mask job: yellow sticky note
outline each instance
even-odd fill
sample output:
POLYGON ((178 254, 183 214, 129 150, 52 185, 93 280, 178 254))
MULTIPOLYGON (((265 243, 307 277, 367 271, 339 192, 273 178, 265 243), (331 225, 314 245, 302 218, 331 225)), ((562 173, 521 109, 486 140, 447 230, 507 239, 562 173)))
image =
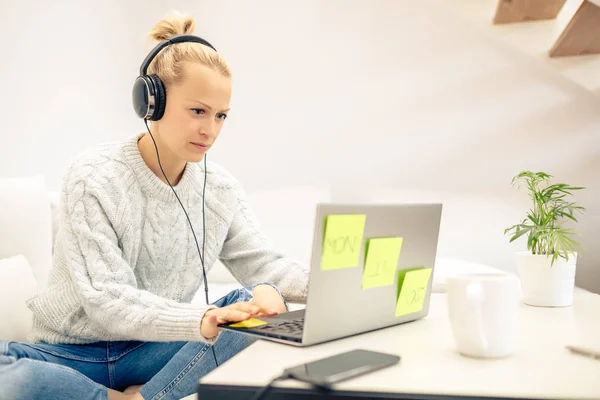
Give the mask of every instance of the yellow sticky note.
POLYGON ((424 269, 422 268, 406 271, 402 271, 399 278, 399 285, 400 293, 397 302, 395 316, 400 316, 421 311, 425 299, 432 270, 431 268, 424 269))
POLYGON ((365 247, 366 249, 365 266, 363 275, 362 288, 365 289, 391 285, 393 284, 402 245, 403 239, 395 237, 389 238, 375 238, 367 239, 365 247))
POLYGON ((261 320, 254 318, 250 318, 250 319, 229 325, 230 327, 239 328, 253 328, 259 326, 265 325, 268 323, 261 320))
POLYGON ((354 267, 358 265, 365 223, 366 221, 366 215, 340 215, 328 215, 325 220, 325 227, 321 265, 321 270, 331 270, 343 268, 354 267))

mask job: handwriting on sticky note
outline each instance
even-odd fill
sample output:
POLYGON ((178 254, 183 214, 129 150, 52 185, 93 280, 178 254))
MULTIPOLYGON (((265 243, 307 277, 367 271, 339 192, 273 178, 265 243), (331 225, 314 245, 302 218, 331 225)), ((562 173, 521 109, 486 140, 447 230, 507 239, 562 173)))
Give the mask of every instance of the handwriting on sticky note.
POLYGON ((397 300, 395 316, 400 316, 421 311, 425 299, 432 270, 431 268, 424 269, 423 268, 400 272, 399 283, 400 293, 397 300))
POLYGON ((367 239, 365 247, 365 267, 363 275, 362 288, 364 289, 393 285, 403 240, 402 238, 390 237, 392 238, 373 238, 367 239))
POLYGON ((261 320, 254 318, 250 318, 250 319, 229 325, 230 327, 239 328, 253 328, 259 326, 266 325, 267 323, 261 320))
POLYGON ((325 227, 321 265, 321 270, 330 270, 343 268, 354 267, 358 265, 364 230, 366 219, 366 215, 340 215, 328 215, 325 220, 325 227))

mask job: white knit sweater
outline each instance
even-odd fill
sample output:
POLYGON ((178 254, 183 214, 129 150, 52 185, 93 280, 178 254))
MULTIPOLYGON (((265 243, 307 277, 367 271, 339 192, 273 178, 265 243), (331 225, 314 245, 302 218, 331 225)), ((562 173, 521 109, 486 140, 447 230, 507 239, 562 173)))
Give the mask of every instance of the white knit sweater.
MULTIPOLYGON (((47 285, 27 303, 34 315, 33 329, 29 340, 38 342, 83 344, 98 341, 138 340, 143 341, 200 341, 212 343, 200 334, 200 321, 208 307, 189 303, 203 283, 201 262, 188 222, 172 190, 148 168, 141 156, 137 143, 141 135, 136 135, 123 142, 107 144, 95 147, 77 157, 66 172, 61 193, 61 222, 55 245, 53 266, 47 285)), ((288 301, 305 301, 309 275, 307 266, 289 260, 276 251, 259 230, 257 221, 249 208, 243 191, 237 181, 220 167, 208 161, 205 205, 206 219, 205 265, 207 273, 218 257, 243 286, 266 281, 277 286, 288 301)), ((181 179, 175 189, 189 215, 201 247, 202 243, 202 192, 204 169, 202 164, 188 163, 181 179)))

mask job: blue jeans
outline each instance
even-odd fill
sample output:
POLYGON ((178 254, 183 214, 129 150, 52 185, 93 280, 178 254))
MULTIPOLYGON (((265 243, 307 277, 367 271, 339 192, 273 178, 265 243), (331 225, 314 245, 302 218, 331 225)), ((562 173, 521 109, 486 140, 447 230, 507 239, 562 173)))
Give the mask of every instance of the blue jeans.
MULTIPOLYGON (((0 400, 35 399, 39 398, 60 400, 67 399, 107 399, 107 388, 122 391, 131 385, 144 384, 140 392, 145 399, 180 399, 196 392, 197 385, 200 378, 216 368, 211 346, 200 342, 142 342, 134 341, 112 342, 99 342, 83 345, 50 344, 42 343, 30 344, 4 341, 0 341, 0 400)), ((254 338, 234 332, 224 331, 213 346, 219 364, 224 362, 254 342, 254 338)), ((249 301, 252 297, 250 288, 242 288, 233 291, 213 304, 221 307, 241 301, 249 301)))

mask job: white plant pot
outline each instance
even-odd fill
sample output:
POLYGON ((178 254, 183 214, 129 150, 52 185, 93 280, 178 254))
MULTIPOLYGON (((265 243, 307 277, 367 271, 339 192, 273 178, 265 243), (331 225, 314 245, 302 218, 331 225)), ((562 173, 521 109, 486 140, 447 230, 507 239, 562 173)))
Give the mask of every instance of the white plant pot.
POLYGON ((535 255, 528 251, 517 253, 517 266, 518 274, 520 278, 523 298, 524 303, 534 306, 553 307, 564 307, 571 306, 573 301, 573 294, 575 283, 576 261, 576 254, 570 255, 568 263, 564 258, 559 257, 552 266, 551 263, 551 257, 544 255, 535 255))

